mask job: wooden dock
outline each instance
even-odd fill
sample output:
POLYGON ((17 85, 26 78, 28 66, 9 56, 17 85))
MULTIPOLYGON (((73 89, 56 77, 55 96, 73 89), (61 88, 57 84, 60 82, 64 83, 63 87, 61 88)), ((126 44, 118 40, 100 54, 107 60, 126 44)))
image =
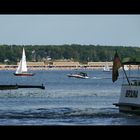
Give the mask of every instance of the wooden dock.
POLYGON ((45 89, 45 85, 44 87, 42 83, 41 87, 40 85, 18 85, 18 88, 36 88, 45 89))
POLYGON ((0 90, 7 90, 18 89, 18 85, 0 85, 0 90))
POLYGON ((0 90, 13 90, 21 88, 36 88, 45 89, 45 87, 42 83, 42 85, 21 85, 15 84, 17 85, 0 85, 0 90))

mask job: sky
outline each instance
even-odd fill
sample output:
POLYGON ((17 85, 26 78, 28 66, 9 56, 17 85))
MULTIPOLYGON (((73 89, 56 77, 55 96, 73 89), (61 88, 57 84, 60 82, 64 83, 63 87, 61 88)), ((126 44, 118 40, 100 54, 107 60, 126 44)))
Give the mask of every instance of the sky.
POLYGON ((0 15, 0 44, 14 45, 57 45, 70 44, 93 45, 98 45, 121 46, 131 46, 140 47, 140 15, 117 15, 113 14, 107 15, 101 15, 99 14, 95 15, 85 15, 81 15, 83 14, 77 15, 76 14, 70 15, 46 15, 31 15, 25 14, 27 15, 0 15))

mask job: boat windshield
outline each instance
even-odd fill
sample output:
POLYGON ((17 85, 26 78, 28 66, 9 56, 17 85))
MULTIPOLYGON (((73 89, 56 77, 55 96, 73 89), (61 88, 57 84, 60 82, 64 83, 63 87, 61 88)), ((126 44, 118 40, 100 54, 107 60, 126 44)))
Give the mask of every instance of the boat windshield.
POLYGON ((87 74, 83 72, 78 73, 83 76, 87 76, 87 74))

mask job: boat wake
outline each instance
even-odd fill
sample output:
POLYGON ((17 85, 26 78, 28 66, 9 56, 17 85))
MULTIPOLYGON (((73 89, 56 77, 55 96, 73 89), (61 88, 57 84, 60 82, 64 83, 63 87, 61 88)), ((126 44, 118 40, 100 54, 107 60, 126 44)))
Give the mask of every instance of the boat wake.
POLYGON ((3 125, 13 125, 11 124, 18 125, 109 125, 107 124, 114 125, 122 125, 138 124, 139 122, 139 117, 134 115, 126 114, 119 113, 117 109, 115 108, 86 108, 82 109, 76 108, 63 107, 59 108, 43 108, 24 110, 25 111, 17 110, 12 110, 6 111, 0 110, 0 124, 3 125))
POLYGON ((130 115, 122 114, 118 112, 116 108, 87 108, 83 109, 73 108, 67 108, 63 107, 61 108, 50 108, 46 109, 46 108, 33 109, 21 111, 19 110, 12 110, 6 111, 0 110, 0 119, 8 118, 9 119, 13 119, 11 118, 17 119, 34 118, 54 119, 59 118, 73 118, 77 117, 82 118, 111 118, 117 118, 121 116, 122 117, 130 117, 130 115))
MULTIPOLYGON (((98 80, 107 79, 112 79, 112 77, 89 77, 89 79, 100 79, 98 80)), ((117 79, 123 79, 125 77, 120 77, 117 79)))

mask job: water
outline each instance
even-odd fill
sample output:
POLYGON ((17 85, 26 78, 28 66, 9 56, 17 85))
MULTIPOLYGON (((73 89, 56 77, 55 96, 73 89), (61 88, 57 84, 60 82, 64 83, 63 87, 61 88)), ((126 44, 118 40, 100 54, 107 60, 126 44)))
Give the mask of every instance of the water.
MULTIPOLYGON (((114 83, 112 83, 111 76, 111 72, 104 72, 100 70, 81 70, 88 73, 89 79, 82 79, 70 78, 66 75, 75 71, 73 70, 41 70, 39 71, 33 71, 37 74, 32 77, 17 77, 13 75, 13 71, 0 71, 0 84, 36 84, 40 85, 43 83, 46 88, 45 90, 39 89, 29 89, 7 90, 0 90, 0 125, 140 125, 140 120, 139 116, 128 114, 119 113, 118 108, 112 104, 118 102, 121 88, 122 80, 121 78, 114 83)), ((120 77, 123 76, 121 72, 120 77)))

